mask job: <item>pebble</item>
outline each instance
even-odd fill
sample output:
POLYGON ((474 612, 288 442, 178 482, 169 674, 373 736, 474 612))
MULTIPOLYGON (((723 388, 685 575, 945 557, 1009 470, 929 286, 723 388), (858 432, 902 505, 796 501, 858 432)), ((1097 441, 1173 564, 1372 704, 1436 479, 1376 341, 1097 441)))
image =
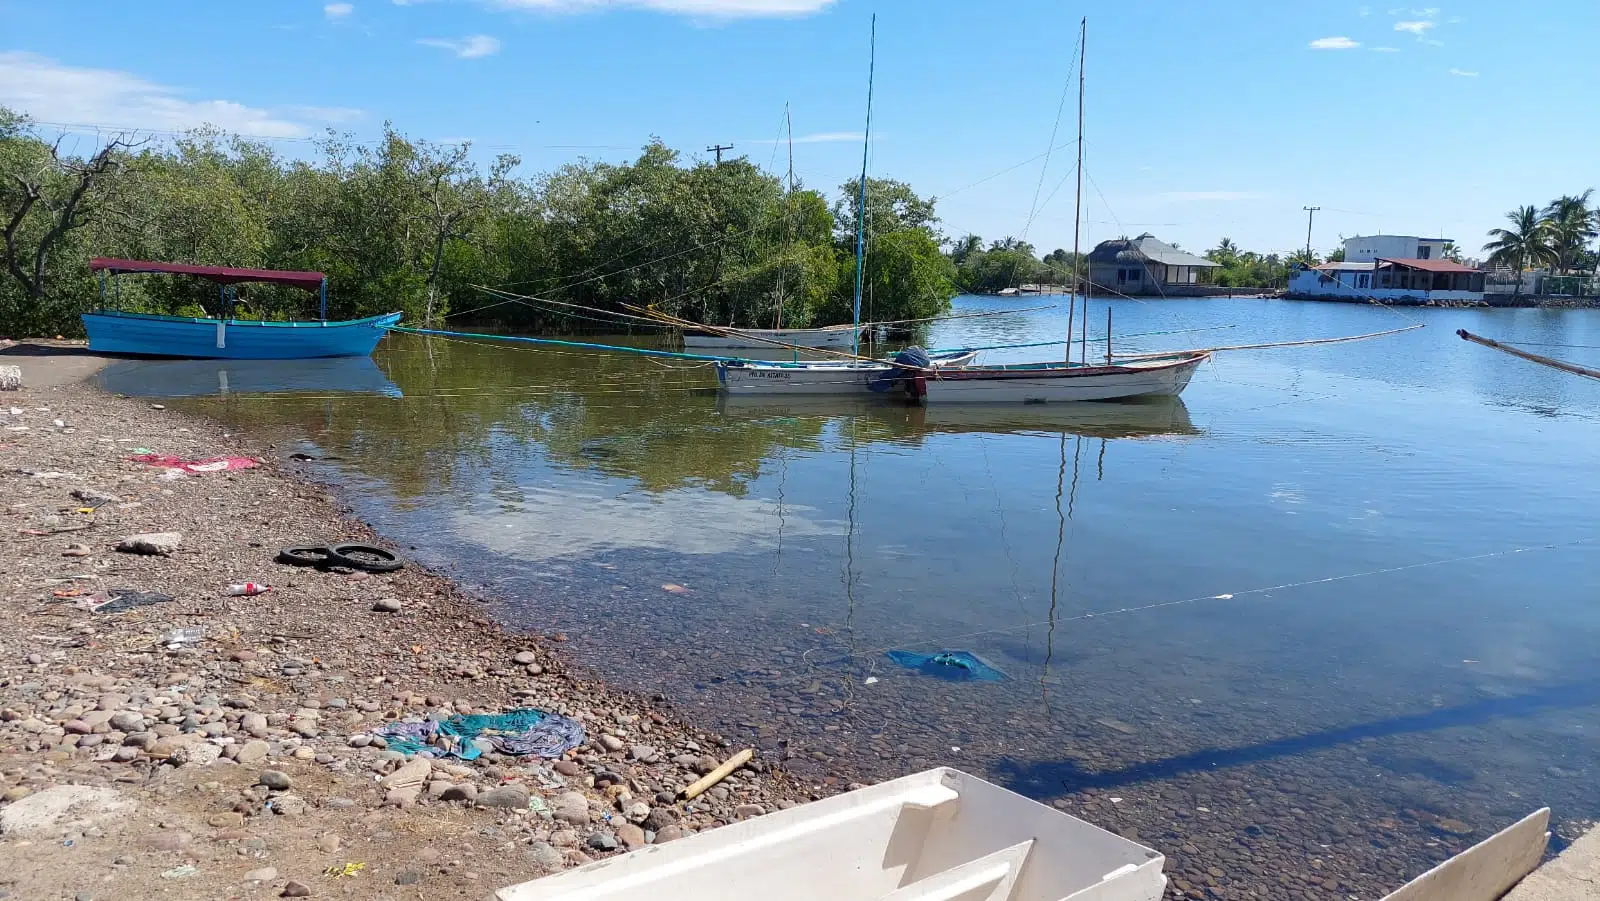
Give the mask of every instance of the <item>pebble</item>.
POLYGON ((607 851, 615 850, 619 846, 617 838, 609 833, 601 832, 596 832, 589 835, 585 842, 586 846, 594 850, 607 851))
POLYGON ((618 737, 610 734, 602 734, 599 738, 600 744, 609 752, 615 752, 620 751, 625 747, 625 743, 618 737))
POLYGON ((303 883, 291 879, 285 886, 281 893, 281 897, 308 897, 312 895, 311 889, 303 883))
POLYGON ((537 868, 545 873, 553 872, 562 868, 564 861, 564 854, 548 842, 536 841, 530 845, 527 855, 530 862, 537 868))
POLYGON ((746 819, 760 816, 764 814, 764 810, 760 805, 752 804, 742 804, 735 807, 734 812, 735 819, 746 819))
POLYGON ((395 877, 395 884, 403 886, 414 885, 420 883, 422 877, 419 872, 412 870, 408 870, 400 873, 395 877))
POLYGON ((655 844, 661 844, 673 841, 682 838, 684 834, 681 826, 674 824, 655 830, 654 841, 655 844))
POLYGON ((273 791, 285 791, 291 787, 291 778, 284 772, 275 770, 266 770, 261 772, 257 783, 273 791))
POLYGON ((153 850, 170 852, 181 851, 187 848, 192 842, 192 837, 189 833, 177 830, 160 830, 144 838, 145 845, 153 850))
MULTIPOLYGON (((527 810, 530 798, 527 789, 517 785, 505 785, 476 796, 476 806, 490 808, 503 808, 527 810)), ((587 802, 584 807, 587 811, 587 802)))
POLYGON ((631 850, 646 845, 645 832, 638 826, 631 823, 624 823, 616 827, 616 836, 627 849, 631 850))
POLYGON ((580 765, 573 761, 567 760, 559 760, 553 766, 556 772, 568 777, 577 777, 583 775, 583 769, 580 765))
POLYGON ((671 807, 657 807, 649 812, 643 819, 642 824, 644 829, 659 833, 668 826, 676 825, 680 819, 679 813, 671 807))
POLYGON ((582 792, 570 791, 557 796, 551 803, 552 814, 555 820, 578 826, 588 825, 590 821, 588 798, 582 792))
POLYGON ((401 612, 403 605, 399 600, 394 598, 382 598, 373 603, 372 610, 376 612, 393 613, 401 612))
MULTIPOLYGON (((450 786, 439 796, 442 801, 459 801, 474 802, 478 797, 477 787, 471 783, 465 783, 450 786)), ((526 807, 526 800, 522 806, 526 807)))
POLYGON ((144 555, 170 556, 181 545, 182 535, 177 532, 159 532, 157 533, 144 533, 127 536, 118 542, 115 549, 122 552, 144 555))
POLYGON ((317 845, 320 851, 327 854, 333 854, 338 852, 342 846, 342 842, 339 836, 331 833, 325 833, 317 838, 317 845))
POLYGON ((536 654, 531 651, 522 651, 513 656, 513 663, 524 666, 535 663, 538 659, 536 654))
POLYGON ((269 883, 275 881, 278 876, 278 871, 273 867, 263 867, 245 873, 244 882, 265 883, 269 883))

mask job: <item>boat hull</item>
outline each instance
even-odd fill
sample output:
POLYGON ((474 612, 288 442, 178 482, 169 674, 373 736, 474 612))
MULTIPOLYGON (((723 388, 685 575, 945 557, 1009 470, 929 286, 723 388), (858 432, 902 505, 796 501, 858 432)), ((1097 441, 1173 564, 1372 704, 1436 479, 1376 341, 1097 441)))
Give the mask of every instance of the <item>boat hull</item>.
POLYGON ((770 349, 780 344, 812 348, 846 349, 854 346, 855 332, 853 328, 847 326, 837 328, 777 330, 747 329, 727 336, 689 332, 684 335, 685 346, 689 348, 706 349, 770 349))
POLYGON ((82 314, 91 352, 196 359, 305 359, 370 355, 389 327, 399 321, 402 314, 394 313, 357 320, 333 322, 315 321, 273 322, 196 318, 102 311, 82 314))
MULTIPOLYGON (((849 361, 797 363, 743 361, 718 364, 719 388, 732 395, 790 396, 871 394, 872 380, 892 368, 887 364, 849 361)), ((976 356, 976 351, 934 357, 935 367, 950 367, 968 365, 976 356)))
POLYGON ((1186 388, 1194 372, 1210 354, 1197 354, 1179 359, 1143 362, 1133 364, 1068 368, 1063 365, 965 368, 947 371, 932 370, 917 380, 928 404, 1019 403, 1065 403, 1151 396, 1177 396, 1186 388))

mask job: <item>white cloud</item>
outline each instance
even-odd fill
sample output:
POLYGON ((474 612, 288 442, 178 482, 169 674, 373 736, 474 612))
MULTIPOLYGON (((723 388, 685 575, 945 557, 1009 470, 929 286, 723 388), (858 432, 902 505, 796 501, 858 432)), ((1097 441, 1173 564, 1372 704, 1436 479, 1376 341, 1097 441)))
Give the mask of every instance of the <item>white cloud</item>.
POLYGON ((1405 21, 1398 21, 1393 26, 1396 31, 1412 33, 1420 38, 1429 30, 1435 27, 1436 23, 1429 20, 1409 20, 1405 21))
POLYGON ((417 40, 417 44, 449 50, 460 59, 477 59, 498 53, 502 45, 500 40, 491 36, 479 34, 457 39, 430 38, 417 40))
POLYGON ((1376 46, 1369 48, 1372 52, 1393 53, 1400 52, 1399 48, 1388 46, 1376 46))
MULTIPOLYGON (((793 143, 798 144, 833 143, 858 143, 864 140, 864 135, 860 132, 843 131, 839 132, 823 132, 793 137, 793 143)), ((749 139, 743 142, 751 144, 784 144, 788 142, 788 138, 749 139)))
POLYGON ((1358 48, 1361 44, 1345 36, 1331 36, 1313 40, 1309 44, 1310 49, 1327 50, 1342 50, 1358 48))
POLYGON ((27 112, 45 123, 163 131, 183 131, 209 124, 239 134, 273 138, 301 138, 314 132, 320 124, 343 121, 361 115, 359 111, 340 108, 293 106, 265 109, 225 100, 194 100, 177 87, 152 82, 126 71, 67 66, 39 54, 17 51, 0 52, 0 105, 27 112))
POLYGON ((595 11, 628 8, 708 18, 793 17, 814 14, 833 4, 837 0, 485 0, 492 5, 504 8, 531 9, 562 13, 595 11))
POLYGON ((1181 203, 1194 202, 1230 202, 1254 200, 1262 199, 1262 195, 1252 192, 1230 191, 1175 191, 1160 193, 1160 198, 1165 201, 1181 203))
POLYGON ((354 8, 353 4, 344 2, 336 2, 325 5, 323 9, 325 17, 331 21, 337 21, 348 17, 354 12, 354 8))
POLYGON ((1450 75, 1461 77, 1478 77, 1480 73, 1478 71, 1466 70, 1455 68, 1450 68, 1448 71, 1450 75))

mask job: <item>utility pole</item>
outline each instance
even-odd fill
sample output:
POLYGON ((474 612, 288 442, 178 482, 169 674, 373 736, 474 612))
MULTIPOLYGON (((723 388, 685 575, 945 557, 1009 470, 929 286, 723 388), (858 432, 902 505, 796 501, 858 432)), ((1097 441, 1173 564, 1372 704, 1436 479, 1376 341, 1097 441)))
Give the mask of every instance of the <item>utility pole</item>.
POLYGON ((720 166, 722 159, 722 152, 725 150, 732 150, 734 145, 726 145, 716 144, 706 148, 707 152, 714 152, 716 157, 716 164, 720 166))
POLYGON ((1322 208, 1319 206, 1304 206, 1302 209, 1308 212, 1308 222, 1306 246, 1305 250, 1308 260, 1311 255, 1312 224, 1315 212, 1322 208))

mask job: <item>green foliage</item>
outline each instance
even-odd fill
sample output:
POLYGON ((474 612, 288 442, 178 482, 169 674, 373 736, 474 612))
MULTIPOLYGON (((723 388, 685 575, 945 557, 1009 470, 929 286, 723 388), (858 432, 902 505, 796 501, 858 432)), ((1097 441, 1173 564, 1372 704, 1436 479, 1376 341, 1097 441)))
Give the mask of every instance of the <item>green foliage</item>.
POLYGON ((955 280, 961 290, 972 293, 989 294, 1030 284, 1047 285, 1070 285, 1075 259, 1082 261, 1081 275, 1087 278, 1086 255, 1081 254, 1076 258, 1068 251, 1057 249, 1039 259, 1034 247, 1026 241, 1010 236, 991 242, 985 250, 982 238, 971 233, 951 243, 947 257, 955 269, 955 280))
POLYGON ((1206 277, 1211 285, 1270 289, 1285 287, 1292 265, 1316 265, 1319 261, 1315 254, 1307 254, 1303 249, 1286 259, 1276 254, 1263 255, 1252 251, 1243 251, 1227 237, 1223 237, 1215 247, 1205 252, 1204 257, 1220 267, 1209 271, 1206 277))
MULTIPOLYGON (((80 333, 77 314, 99 304, 97 282, 87 273, 87 259, 96 255, 206 264, 323 271, 329 276, 330 318, 350 318, 400 309, 411 322, 446 319, 531 331, 616 330, 618 324, 605 317, 525 303, 495 303, 478 285, 610 311, 637 304, 709 323, 767 327, 778 320, 795 327, 848 322, 855 283, 855 183, 834 208, 817 190, 785 187, 744 159, 690 165, 656 139, 630 163, 576 162, 534 177, 516 177, 514 156, 478 164, 466 144, 441 145, 411 140, 386 124, 382 140, 365 145, 330 133, 313 160, 286 160, 267 146, 209 129, 155 148, 113 144, 89 161, 59 157, 24 118, 0 108, 0 227, 15 218, 13 252, 0 261, 0 334, 80 333), (74 210, 65 207, 95 162, 101 162, 74 210), (18 180, 35 185, 39 197, 29 201, 18 180)), ((948 308, 953 270, 938 249, 934 205, 897 180, 870 180, 867 271, 874 316, 897 319, 934 315, 948 308)), ((219 311, 217 286, 191 279, 124 277, 116 298, 123 307, 158 312, 219 311)), ((239 314, 277 319, 306 317, 315 306, 304 292, 275 286, 241 285, 239 314)))
POLYGON ((1484 245, 1483 250, 1489 253, 1489 263, 1494 266, 1515 269, 1519 274, 1527 269, 1556 264, 1558 253, 1552 241, 1552 234, 1549 224, 1533 206, 1524 206, 1507 213, 1511 228, 1494 228, 1488 233, 1492 240, 1484 245))

